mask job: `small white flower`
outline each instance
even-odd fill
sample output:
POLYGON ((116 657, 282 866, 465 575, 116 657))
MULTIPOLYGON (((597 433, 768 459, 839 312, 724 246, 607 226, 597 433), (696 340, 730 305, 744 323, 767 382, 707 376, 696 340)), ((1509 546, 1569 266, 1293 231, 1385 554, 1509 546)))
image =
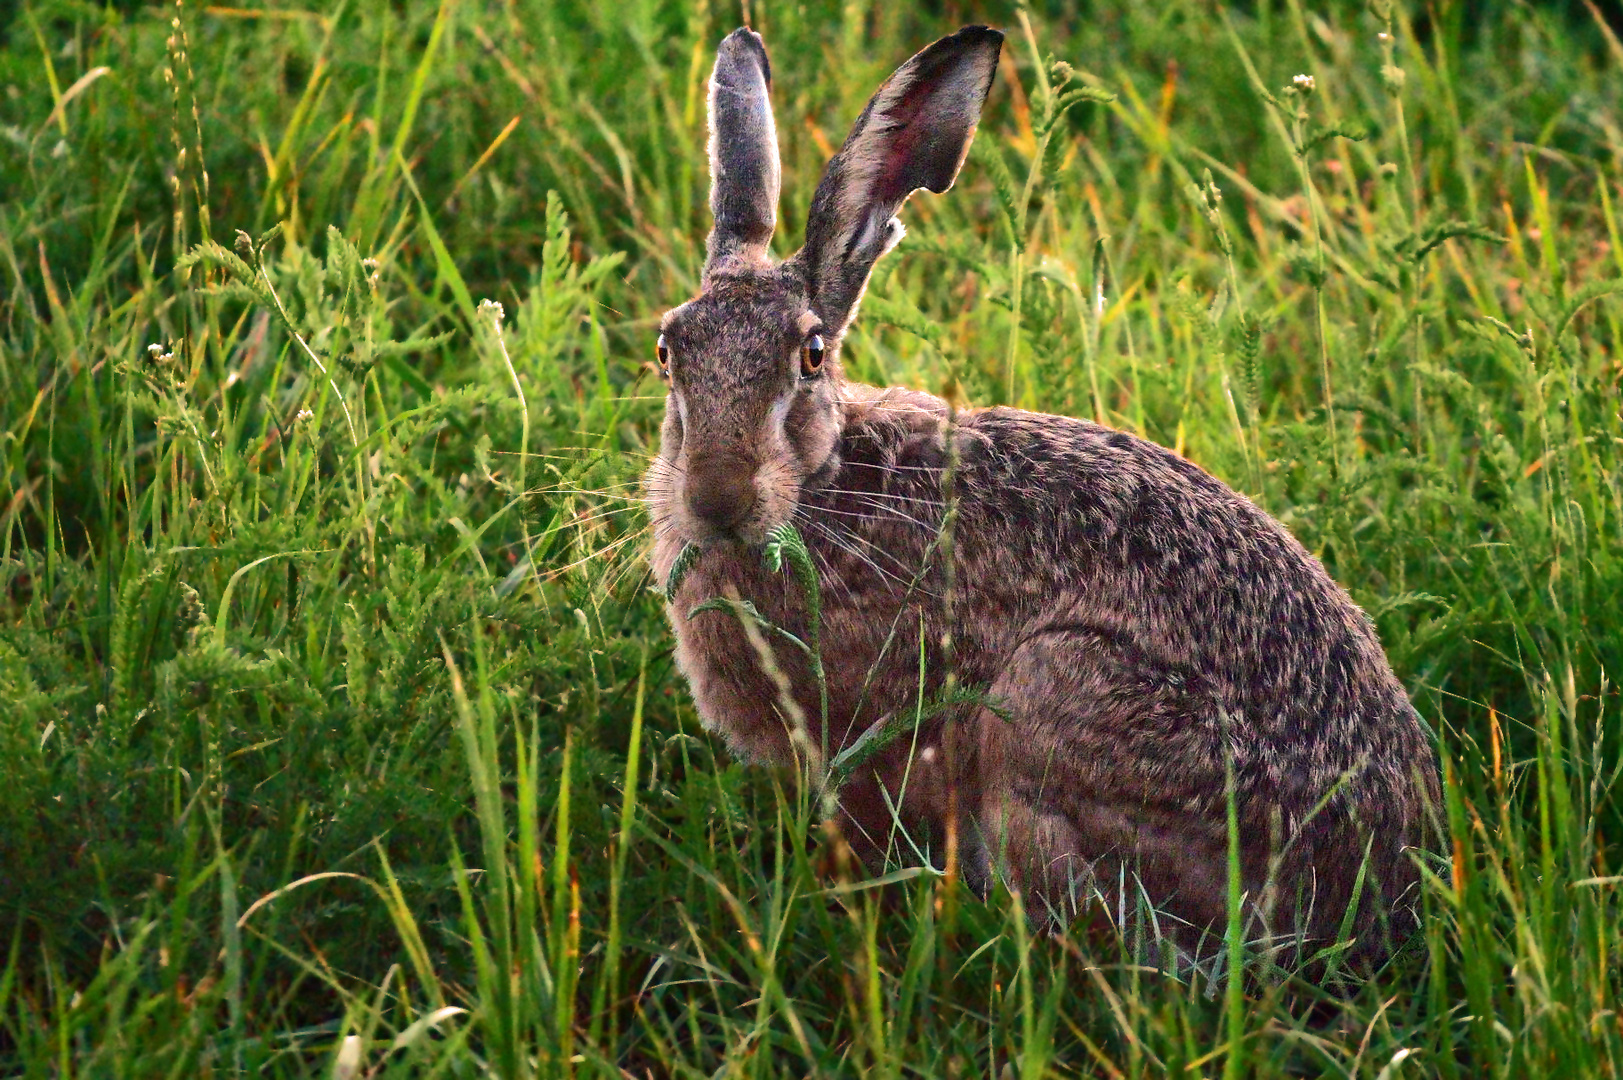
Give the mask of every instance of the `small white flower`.
POLYGON ((1314 92, 1316 85, 1313 75, 1303 74, 1298 74, 1292 80, 1295 88, 1300 92, 1305 94, 1314 92))
POLYGON ((345 1037, 334 1060, 332 1075, 339 1080, 350 1080, 359 1075, 363 1061, 363 1048, 361 1036, 350 1035, 345 1037))
POLYGON ((1378 33, 1377 38, 1382 44, 1392 42, 1392 35, 1387 32, 1383 31, 1378 33))
POLYGON ((478 315, 493 319, 495 327, 499 330, 505 316, 503 305, 499 302, 484 298, 478 305, 478 315))
POLYGON ((302 408, 296 414, 295 421, 299 423, 307 423, 313 420, 314 414, 312 410, 308 408, 302 408))

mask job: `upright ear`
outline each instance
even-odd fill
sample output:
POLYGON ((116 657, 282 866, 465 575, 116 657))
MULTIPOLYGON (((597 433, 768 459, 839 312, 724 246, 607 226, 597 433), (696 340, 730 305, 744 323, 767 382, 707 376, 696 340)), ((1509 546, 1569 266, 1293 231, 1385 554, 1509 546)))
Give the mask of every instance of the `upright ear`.
POLYGON ((707 244, 707 273, 719 260, 732 255, 763 258, 773 232, 780 189, 780 168, 774 120, 769 99, 771 78, 769 62, 760 35, 741 27, 721 41, 711 79, 709 95, 709 152, 712 182, 710 204, 715 222, 707 244))
POLYGON ((808 214, 806 245, 802 256, 808 269, 813 308, 832 331, 844 327, 852 315, 876 260, 902 237, 902 224, 893 216, 913 191, 923 187, 940 194, 949 189, 965 157, 996 70, 1003 33, 983 26, 969 26, 932 44, 902 65, 876 92, 857 121, 839 153, 831 160, 817 189, 808 214))

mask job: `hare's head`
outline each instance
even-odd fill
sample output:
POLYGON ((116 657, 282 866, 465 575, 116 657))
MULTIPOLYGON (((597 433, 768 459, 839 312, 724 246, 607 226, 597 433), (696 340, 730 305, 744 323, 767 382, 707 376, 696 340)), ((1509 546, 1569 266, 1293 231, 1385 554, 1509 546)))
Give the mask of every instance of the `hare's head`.
POLYGON ((876 91, 816 189, 809 211, 805 246, 787 261, 775 263, 769 251, 780 187, 779 159, 769 94, 771 70, 760 37, 746 28, 729 34, 719 49, 710 85, 711 231, 700 295, 667 313, 660 326, 658 357, 669 387, 661 456, 649 477, 654 516, 679 539, 699 543, 758 542, 792 515, 802 487, 836 470, 842 426, 840 344, 877 259, 898 242, 904 230, 894 215, 914 190, 948 190, 967 151, 997 64, 1003 34, 977 25, 940 40, 908 60, 876 91))

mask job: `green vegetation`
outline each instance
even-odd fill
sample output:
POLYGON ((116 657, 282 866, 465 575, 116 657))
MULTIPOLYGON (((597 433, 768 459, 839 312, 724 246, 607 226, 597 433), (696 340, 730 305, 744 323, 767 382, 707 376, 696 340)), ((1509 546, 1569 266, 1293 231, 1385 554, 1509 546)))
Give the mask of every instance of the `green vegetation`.
POLYGON ((1244 13, 1190 0, 926 14, 907 4, 745 4, 772 51, 785 178, 780 252, 791 251, 822 164, 881 77, 919 46, 975 17, 1010 29, 1004 64, 970 162, 951 196, 914 199, 901 251, 882 262, 846 351, 853 376, 1102 419, 1177 448, 1282 518, 1375 617, 1396 668, 1439 737, 1454 858, 1431 864, 1423 932, 1375 977, 1308 986, 1261 967, 1219 985, 1132 967, 1113 939, 1030 939, 1013 896, 981 902, 929 872, 856 884, 832 871, 810 795, 792 774, 740 767, 698 729, 643 562, 637 481, 662 409, 650 327, 694 289, 706 230, 703 91, 714 44, 742 15, 726 5, 470 0, 248 9, 29 0, 0 14, 0 1069, 20 1076, 445 1075, 1606 1076, 1623 1073, 1619 671, 1623 669, 1623 301, 1621 45, 1584 9, 1455 0, 1414 8, 1260 0, 1244 13))

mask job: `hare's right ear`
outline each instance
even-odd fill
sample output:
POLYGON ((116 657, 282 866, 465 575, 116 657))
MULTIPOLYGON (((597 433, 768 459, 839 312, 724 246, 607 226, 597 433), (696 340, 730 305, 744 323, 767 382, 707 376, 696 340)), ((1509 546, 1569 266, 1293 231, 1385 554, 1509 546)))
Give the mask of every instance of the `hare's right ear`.
POLYGON ((876 92, 857 121, 839 153, 830 161, 808 211, 806 246, 802 254, 809 281, 812 305, 828 330, 837 333, 850 319, 875 263, 902 235, 901 223, 893 217, 912 192, 923 187, 939 194, 949 189, 966 155, 996 70, 1003 33, 983 26, 969 26, 932 44, 902 65, 876 92))
POLYGON ((769 61, 760 36, 745 27, 728 34, 719 47, 709 90, 709 152, 712 182, 710 203, 715 223, 707 243, 706 275, 720 260, 737 255, 753 261, 764 258, 775 224, 775 213, 780 191, 780 168, 774 120, 769 98, 771 78, 769 61))

